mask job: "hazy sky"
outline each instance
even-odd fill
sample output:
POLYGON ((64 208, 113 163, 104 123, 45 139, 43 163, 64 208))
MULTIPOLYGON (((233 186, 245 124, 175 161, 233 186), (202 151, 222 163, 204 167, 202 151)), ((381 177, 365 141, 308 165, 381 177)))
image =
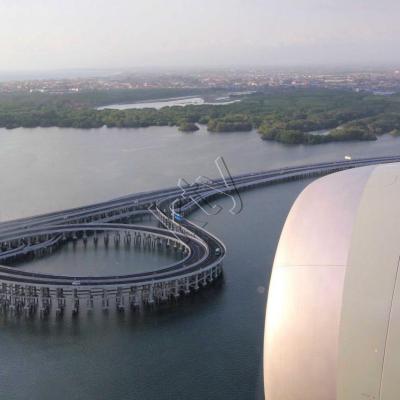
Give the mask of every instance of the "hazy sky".
POLYGON ((257 65, 345 64, 392 63, 400 62, 400 0, 0 0, 0 70, 25 70, 79 68, 114 68, 144 66, 198 66, 257 65))

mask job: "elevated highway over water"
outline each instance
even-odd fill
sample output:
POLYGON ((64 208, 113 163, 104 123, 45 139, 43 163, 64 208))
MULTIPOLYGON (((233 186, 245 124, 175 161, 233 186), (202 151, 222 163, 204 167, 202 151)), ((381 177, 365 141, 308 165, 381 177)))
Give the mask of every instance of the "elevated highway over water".
POLYGON ((119 311, 128 307, 135 309, 171 301, 194 292, 218 279, 222 273, 222 262, 226 253, 225 245, 215 236, 184 218, 203 203, 218 196, 231 195, 233 200, 235 194, 261 186, 320 176, 342 170, 375 164, 399 162, 400 156, 390 156, 322 163, 223 177, 187 186, 144 192, 86 206, 0 223, 0 264, 0 295, 0 310, 5 313, 32 315, 38 313, 43 316, 53 312, 62 316, 68 308, 76 315, 83 305, 90 310, 97 306, 106 311, 113 302, 119 311), (68 241, 79 241, 96 246, 99 240, 103 240, 105 246, 125 246, 144 251, 178 252, 180 260, 167 266, 148 272, 101 276, 72 276, 25 271, 14 265, 20 262, 27 262, 34 257, 49 256, 68 241), (138 220, 148 215, 158 226, 138 224, 138 220))

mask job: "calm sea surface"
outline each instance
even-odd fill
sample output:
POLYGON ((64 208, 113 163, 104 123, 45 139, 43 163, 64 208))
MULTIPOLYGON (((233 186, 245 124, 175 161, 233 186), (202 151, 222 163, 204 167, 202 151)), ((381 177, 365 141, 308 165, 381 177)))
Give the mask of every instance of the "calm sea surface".
MULTIPOLYGON (((176 306, 143 314, 81 313, 77 319, 51 320, 0 319, 1 366, 0 371, 0 399, 115 400, 131 399, 160 400, 179 399, 235 400, 262 399, 262 342, 265 307, 269 277, 275 249, 284 220, 296 196, 311 181, 301 181, 255 190, 242 195, 243 211, 235 217, 226 211, 232 205, 222 199, 223 212, 210 218, 199 212, 193 214, 193 221, 208 222, 207 228, 227 244, 228 253, 224 266, 224 280, 219 286, 203 292, 176 306)), ((309 147, 284 145, 261 141, 256 132, 217 134, 209 134, 203 129, 193 134, 182 134, 173 128, 79 130, 50 128, 0 130, 0 168, 1 174, 0 221, 90 203, 144 190, 174 186, 180 177, 190 181, 201 175, 217 177, 214 161, 218 156, 223 156, 232 174, 328 160, 339 160, 348 154, 357 157, 400 153, 400 139, 385 136, 376 142, 333 144, 309 147)), ((96 249, 79 247, 61 250, 57 255, 18 268, 67 273, 145 270, 172 260, 161 255, 133 253, 100 247, 96 249)))

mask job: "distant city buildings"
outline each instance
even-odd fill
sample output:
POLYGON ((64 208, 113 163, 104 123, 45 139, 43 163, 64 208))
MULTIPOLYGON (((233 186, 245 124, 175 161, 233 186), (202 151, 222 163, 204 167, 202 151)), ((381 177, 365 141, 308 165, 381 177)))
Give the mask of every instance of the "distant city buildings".
POLYGON ((376 71, 322 72, 316 70, 312 72, 306 71, 301 72, 291 71, 273 71, 269 69, 255 68, 251 69, 229 69, 207 70, 184 72, 146 72, 122 73, 110 76, 91 78, 28 80, 0 82, 0 92, 7 92, 74 93, 82 91, 157 88, 202 88, 206 89, 219 88, 225 88, 245 90, 252 90, 270 87, 315 87, 347 89, 358 91, 368 91, 378 94, 389 94, 400 90, 400 70, 396 69, 376 71))

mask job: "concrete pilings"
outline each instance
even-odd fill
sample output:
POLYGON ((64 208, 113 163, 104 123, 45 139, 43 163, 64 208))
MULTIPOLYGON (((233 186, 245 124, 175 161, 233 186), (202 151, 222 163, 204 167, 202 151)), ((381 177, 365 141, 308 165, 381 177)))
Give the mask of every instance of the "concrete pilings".
POLYGON ((208 269, 194 273, 185 277, 172 279, 161 282, 146 283, 142 285, 109 287, 105 288, 66 287, 62 288, 56 288, 2 283, 0 287, 0 314, 6 315, 31 317, 37 313, 41 318, 45 318, 54 313, 58 317, 63 317, 68 310, 73 316, 77 316, 81 311, 93 312, 97 307, 104 311, 108 311, 110 307, 110 300, 114 301, 118 312, 124 311, 127 307, 132 310, 140 310, 147 307, 153 307, 159 304, 174 302, 178 299, 207 286, 223 274, 221 265, 217 265, 208 269), (53 303, 55 307, 52 312, 53 303))

